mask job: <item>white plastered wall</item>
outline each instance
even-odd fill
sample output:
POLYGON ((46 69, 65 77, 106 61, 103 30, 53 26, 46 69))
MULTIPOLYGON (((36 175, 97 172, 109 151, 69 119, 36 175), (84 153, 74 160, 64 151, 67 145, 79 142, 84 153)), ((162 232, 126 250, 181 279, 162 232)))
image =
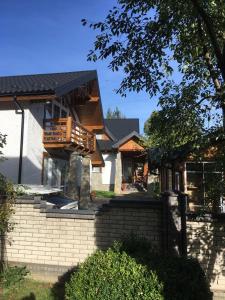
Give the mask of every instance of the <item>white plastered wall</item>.
MULTIPOLYGON (((44 112, 44 103, 30 103, 28 104, 23 104, 25 114, 24 127, 23 161, 22 178, 22 183, 29 184, 41 184, 42 166, 42 157, 44 149, 42 142, 42 131, 44 112)), ((17 183, 19 162, 21 129, 21 114, 17 114, 13 103, 3 104, 1 102, 0 113, 0 132, 7 135, 7 143, 2 151, 6 160, 0 162, 0 172, 15 183, 17 183)))
POLYGON ((103 154, 103 158, 105 163, 105 167, 102 168, 102 184, 114 184, 115 182, 115 164, 116 154, 112 153, 108 153, 110 154, 103 154))

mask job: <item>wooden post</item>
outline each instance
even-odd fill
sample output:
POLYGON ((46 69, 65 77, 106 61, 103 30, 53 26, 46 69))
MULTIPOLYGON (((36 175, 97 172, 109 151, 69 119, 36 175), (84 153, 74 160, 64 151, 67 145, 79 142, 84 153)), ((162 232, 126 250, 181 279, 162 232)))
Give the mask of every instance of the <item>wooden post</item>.
POLYGON ((69 144, 71 142, 71 138, 72 126, 72 117, 68 117, 67 119, 66 128, 66 140, 69 144))
POLYGON ((95 152, 96 148, 96 136, 94 133, 93 140, 93 147, 92 151, 95 152))

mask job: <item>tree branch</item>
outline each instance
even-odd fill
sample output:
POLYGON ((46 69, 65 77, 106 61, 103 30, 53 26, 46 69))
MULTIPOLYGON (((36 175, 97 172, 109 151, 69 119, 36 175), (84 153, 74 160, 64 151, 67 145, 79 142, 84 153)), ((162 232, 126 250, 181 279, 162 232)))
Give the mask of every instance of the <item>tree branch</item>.
POLYGON ((206 13, 199 3, 198 0, 191 0, 191 1, 196 9, 199 15, 203 21, 205 25, 211 41, 215 54, 217 58, 218 63, 218 67, 219 67, 222 73, 223 78, 225 81, 225 63, 224 63, 222 51, 218 42, 216 34, 212 24, 214 24, 213 23, 210 17, 206 13))

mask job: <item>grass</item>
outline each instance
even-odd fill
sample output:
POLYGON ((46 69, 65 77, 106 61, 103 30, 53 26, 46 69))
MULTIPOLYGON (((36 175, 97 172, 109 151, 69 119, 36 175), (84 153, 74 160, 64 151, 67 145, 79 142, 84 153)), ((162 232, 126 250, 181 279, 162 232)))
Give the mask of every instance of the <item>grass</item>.
POLYGON ((112 191, 102 191, 96 190, 98 191, 94 191, 94 192, 96 196, 96 198, 113 198, 117 195, 112 191))
POLYGON ((48 283, 45 283, 29 279, 25 279, 20 283, 12 286, 3 290, 3 294, 1 298, 1 290, 0 293, 0 299, 3 300, 59 300, 63 299, 62 296, 62 291, 53 289, 52 284, 48 283))

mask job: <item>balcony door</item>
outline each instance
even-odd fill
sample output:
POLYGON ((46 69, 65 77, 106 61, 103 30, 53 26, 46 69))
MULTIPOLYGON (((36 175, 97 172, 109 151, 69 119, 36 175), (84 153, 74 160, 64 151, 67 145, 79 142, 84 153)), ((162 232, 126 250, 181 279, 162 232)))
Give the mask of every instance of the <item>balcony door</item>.
POLYGON ((51 102, 45 104, 45 119, 52 119, 65 118, 69 116, 69 109, 67 105, 63 99, 58 100, 60 101, 56 100, 55 100, 51 102))

